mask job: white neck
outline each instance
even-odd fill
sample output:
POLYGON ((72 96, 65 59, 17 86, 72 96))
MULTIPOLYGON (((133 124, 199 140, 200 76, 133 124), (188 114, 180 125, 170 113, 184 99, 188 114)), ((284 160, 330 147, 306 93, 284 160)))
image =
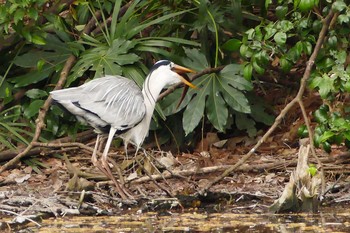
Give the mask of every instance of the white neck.
POLYGON ((146 112, 144 117, 142 121, 136 126, 128 131, 125 135, 124 140, 127 142, 131 141, 133 144, 139 148, 142 144, 146 136, 148 135, 149 127, 153 114, 156 102, 162 89, 163 89, 166 84, 163 82, 159 82, 159 80, 162 80, 161 77, 156 77, 160 74, 153 72, 148 75, 143 85, 142 93, 144 98, 144 103, 146 108, 146 112))

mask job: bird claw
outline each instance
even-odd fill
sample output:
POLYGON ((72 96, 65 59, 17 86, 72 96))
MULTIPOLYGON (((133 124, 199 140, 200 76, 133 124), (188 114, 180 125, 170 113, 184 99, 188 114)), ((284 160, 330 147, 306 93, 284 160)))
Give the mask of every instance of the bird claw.
POLYGON ((92 157, 92 163, 108 178, 115 184, 116 191, 120 196, 122 199, 124 204, 135 204, 136 201, 133 195, 129 193, 129 191, 125 188, 116 180, 111 171, 109 167, 109 165, 107 161, 103 159, 101 159, 101 162, 98 161, 96 157, 92 157))

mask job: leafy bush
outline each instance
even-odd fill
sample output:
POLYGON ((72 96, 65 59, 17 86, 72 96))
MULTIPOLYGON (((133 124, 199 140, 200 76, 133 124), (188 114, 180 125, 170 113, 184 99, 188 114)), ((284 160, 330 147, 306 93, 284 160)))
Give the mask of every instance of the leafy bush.
MULTIPOLYGON (((220 67, 221 71, 207 73, 193 82, 201 89, 189 91, 181 105, 176 108, 182 90, 177 90, 162 101, 156 108, 158 114, 154 119, 157 124, 157 117, 168 117, 167 126, 170 131, 176 131, 178 127, 174 122, 182 122, 185 135, 190 138, 200 129, 199 125, 212 125, 206 131, 213 130, 224 132, 237 129, 247 131, 251 137, 256 133, 256 122, 271 124, 273 118, 266 113, 261 98, 257 98, 252 91, 262 75, 267 75, 266 71, 273 69, 284 75, 289 75, 292 69, 305 67, 303 63, 311 53, 322 24, 320 18, 332 9, 339 15, 316 62, 316 67, 313 71, 310 87, 318 91, 329 107, 328 116, 332 116, 334 110, 338 111, 337 116, 347 121, 347 107, 338 107, 335 95, 340 92, 344 98, 349 89, 347 62, 349 8, 343 1, 338 0, 333 3, 327 1, 293 0, 285 1, 255 0, 248 3, 239 1, 217 1, 212 3, 203 0, 197 1, 110 1, 106 0, 92 1, 76 1, 70 5, 41 0, 19 1, 11 0, 0 4, 0 28, 3 44, 0 51, 4 56, 0 65, 1 76, 0 87, 1 109, 8 109, 19 102, 23 116, 21 121, 33 125, 39 109, 57 82, 60 73, 67 58, 73 54, 78 58, 69 75, 66 86, 75 86, 89 80, 106 74, 123 75, 134 80, 140 87, 150 67, 155 60, 166 58, 187 66, 199 72, 220 67), (93 17, 98 21, 93 31, 88 34, 81 33, 85 26, 93 17)), ((75 132, 81 128, 77 125, 72 127, 74 119, 53 105, 46 119, 47 128, 43 135, 47 139, 75 132)), ((331 140, 330 134, 322 135, 328 131, 343 135, 341 142, 348 140, 344 129, 334 128, 328 119, 327 125, 319 136, 321 143, 331 140)), ((159 129, 160 125, 153 124, 153 129, 159 129)))
POLYGON ((14 149, 19 145, 27 145, 28 143, 26 136, 32 136, 32 129, 28 124, 20 122, 21 118, 21 107, 17 105, 0 112, 0 146, 1 144, 0 150, 4 149, 3 147, 14 149))
POLYGON ((1 37, 9 35, 21 35, 23 37, 29 42, 40 45, 46 44, 44 39, 46 34, 38 24, 38 23, 42 18, 42 14, 49 13, 43 11, 44 5, 51 2, 46 0, 30 0, 24 1, 8 0, 0 4, 0 33, 1 37), (16 31, 16 34, 13 34, 12 31, 16 31))
MULTIPOLYGON (((312 70, 309 86, 319 92, 320 97, 324 100, 324 104, 314 113, 314 117, 318 124, 315 130, 315 135, 314 139, 316 147, 321 145, 326 151, 330 151, 331 144, 335 143, 338 144, 345 143, 345 145, 350 146, 349 142, 350 138, 349 132, 349 106, 341 99, 346 99, 350 88, 350 81, 347 50, 349 46, 349 38, 350 8, 344 1, 338 0, 333 2, 325 1, 294 0, 293 9, 289 3, 293 1, 282 2, 276 9, 277 21, 262 21, 262 23, 248 30, 243 37, 242 44, 240 51, 242 55, 246 60, 243 74, 246 79, 265 74, 267 69, 278 68, 285 73, 296 67, 310 55, 314 46, 322 25, 320 18, 324 17, 331 10, 337 12, 326 40, 324 43, 315 63, 315 69, 312 70), (310 14, 313 10, 317 14, 310 14)), ((299 130, 304 136, 305 126, 301 126, 299 130)))

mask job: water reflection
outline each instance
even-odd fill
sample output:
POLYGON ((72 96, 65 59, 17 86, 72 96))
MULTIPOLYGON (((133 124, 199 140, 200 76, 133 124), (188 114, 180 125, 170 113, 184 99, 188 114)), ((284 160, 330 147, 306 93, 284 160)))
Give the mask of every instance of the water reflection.
POLYGON ((33 225, 28 225, 25 232, 283 232, 349 232, 350 226, 350 218, 349 209, 344 208, 340 209, 325 210, 318 214, 258 214, 216 213, 200 213, 194 212, 178 213, 169 211, 161 214, 154 212, 150 212, 139 214, 128 214, 117 216, 83 217, 74 217, 68 216, 60 218, 54 218, 44 219, 41 223, 42 227, 39 228, 33 225))

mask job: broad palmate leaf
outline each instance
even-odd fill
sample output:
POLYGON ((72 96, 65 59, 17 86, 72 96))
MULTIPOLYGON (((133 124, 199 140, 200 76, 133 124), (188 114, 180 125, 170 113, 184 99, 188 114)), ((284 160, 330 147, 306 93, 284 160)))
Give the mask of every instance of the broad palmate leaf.
MULTIPOLYGON (((229 64, 221 72, 208 74, 204 75, 193 82, 200 89, 193 89, 189 90, 182 103, 177 110, 176 107, 180 93, 180 91, 173 92, 173 95, 166 97, 162 103, 165 115, 169 115, 186 107, 183 116, 183 125, 186 135, 193 131, 197 127, 203 116, 206 116, 215 128, 220 131, 223 132, 229 127, 228 120, 231 115, 237 112, 247 114, 251 113, 251 108, 248 100, 245 95, 244 91, 249 91, 253 88, 251 83, 241 76, 242 67, 237 64, 229 64)), ((191 68, 194 70, 199 71, 209 68, 209 64, 204 55, 195 49, 185 49, 187 57, 182 63, 191 68)))
POLYGON ((68 87, 74 80, 83 75, 84 71, 91 70, 95 71, 95 77, 101 77, 105 75, 122 75, 122 70, 121 66, 132 64, 139 60, 139 56, 129 51, 135 46, 135 42, 129 41, 122 39, 115 39, 110 47, 106 45, 101 44, 97 44, 95 48, 87 50, 81 54, 80 59, 72 69, 73 73, 69 78, 67 82, 68 87))

